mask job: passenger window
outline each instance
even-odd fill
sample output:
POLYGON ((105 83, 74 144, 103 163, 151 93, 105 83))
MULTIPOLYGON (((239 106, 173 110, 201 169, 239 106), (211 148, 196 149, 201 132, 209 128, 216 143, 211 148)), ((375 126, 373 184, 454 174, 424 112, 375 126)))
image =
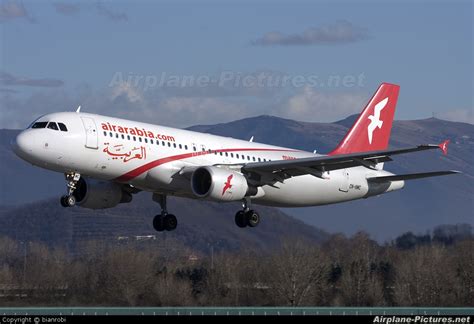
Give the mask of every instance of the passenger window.
POLYGON ((130 135, 127 135, 127 139, 130 140, 130 135))
POLYGON ((236 158, 239 159, 239 154, 236 154, 236 158))
POLYGON ((148 139, 146 138, 144 139, 145 143, 148 143, 148 139))
POLYGON ((254 157, 252 157, 253 161, 256 161, 256 158, 254 157))
POLYGON ((136 137, 134 135, 133 137, 133 141, 136 141, 136 137))
POLYGON ((64 126, 66 125, 62 123, 58 123, 59 128, 62 132, 63 131, 67 132, 68 131, 66 126, 64 126))
POLYGON ((225 156, 228 157, 228 153, 226 152, 225 151, 225 156))
POLYGON ((162 145, 165 146, 165 142, 163 141, 162 140, 162 145))
POLYGON ((154 144, 154 143, 153 139, 150 139, 150 143, 153 144, 154 144))
POLYGON ((223 156, 223 152, 220 152, 220 156, 223 156))
POLYGON ((142 138, 140 136, 139 138, 139 142, 142 142, 142 138))
POLYGON ((171 143, 169 141, 168 143, 168 147, 171 147, 171 143))
POLYGON ((193 147, 193 150, 196 151, 196 147, 193 147))
POLYGON ((104 131, 104 136, 107 136, 107 132, 104 131))
POLYGON ((125 139, 125 137, 122 133, 121 138, 124 139, 125 139))
POLYGON ((49 122, 47 126, 47 128, 55 130, 59 130, 57 124, 54 122, 49 122))
POLYGON ((182 149, 182 145, 180 143, 179 145, 179 149, 182 149))
POLYGON ((113 136, 112 132, 109 132, 109 136, 112 137, 113 137, 113 136))
POLYGON ((114 134, 117 135, 114 137, 119 138, 119 134, 118 133, 114 134))
POLYGON ((176 148, 177 147, 175 142, 174 144, 173 142, 173 147, 176 148))
POLYGON ((185 146, 185 150, 188 150, 188 146, 186 144, 185 146))
POLYGON ((250 156, 247 156, 247 160, 251 161, 250 160, 250 156))
POLYGON ((37 122, 33 124, 31 128, 46 128, 47 124, 47 122, 37 122))
POLYGON ((233 153, 230 153, 232 159, 234 157, 233 153))

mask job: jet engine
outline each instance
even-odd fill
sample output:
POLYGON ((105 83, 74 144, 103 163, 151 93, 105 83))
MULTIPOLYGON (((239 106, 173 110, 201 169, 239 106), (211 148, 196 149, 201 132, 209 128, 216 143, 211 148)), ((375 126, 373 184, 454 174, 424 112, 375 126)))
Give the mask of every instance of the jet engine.
POLYGON ((114 207, 120 203, 129 203, 132 199, 132 195, 128 192, 124 191, 122 185, 113 182, 96 180, 81 177, 77 184, 77 187, 73 194, 75 197, 78 205, 85 208, 96 209, 102 209, 114 207))
POLYGON ((230 170, 212 166, 206 166, 196 169, 192 174, 191 181, 191 185, 194 195, 200 198, 207 198, 219 201, 237 201, 242 199, 246 196, 256 195, 257 191, 257 188, 249 187, 246 178, 240 173, 230 170))

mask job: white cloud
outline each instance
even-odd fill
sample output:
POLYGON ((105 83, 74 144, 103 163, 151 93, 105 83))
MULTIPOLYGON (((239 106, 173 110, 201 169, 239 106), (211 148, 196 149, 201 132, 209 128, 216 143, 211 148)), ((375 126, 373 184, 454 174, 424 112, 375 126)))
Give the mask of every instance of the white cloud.
POLYGON ((35 22, 35 21, 28 12, 24 6, 21 2, 13 1, 3 1, 0 5, 0 23, 11 20, 16 19, 24 18, 31 22, 35 22))
POLYGON ((128 16, 126 13, 122 12, 114 11, 106 7, 101 3, 103 2, 98 2, 96 5, 97 12, 102 16, 103 16, 113 21, 117 22, 124 21, 128 21, 128 16))
POLYGON ((350 92, 346 93, 333 92, 323 92, 316 88, 306 86, 302 91, 291 97, 280 107, 280 116, 287 118, 304 121, 323 122, 330 122, 342 119, 352 114, 360 113, 363 109, 364 105, 369 98, 362 94, 350 92))
POLYGON ((78 14, 80 11, 80 7, 78 4, 63 2, 54 2, 53 5, 55 9, 58 13, 63 15, 70 16, 78 14))
POLYGON ((132 103, 143 101, 143 96, 138 89, 134 87, 128 83, 120 83, 112 88, 111 93, 111 99, 113 100, 120 96, 126 96, 128 100, 132 103))
POLYGON ((369 38, 368 33, 366 29, 354 25, 347 21, 340 21, 333 24, 314 28, 309 28, 298 34, 290 34, 286 35, 279 32, 269 32, 265 34, 260 38, 252 42, 253 45, 269 46, 278 45, 284 46, 307 45, 327 45, 342 44, 360 41, 369 38))
POLYGON ((59 87, 64 85, 64 81, 58 79, 48 78, 37 78, 25 77, 15 76, 4 71, 0 71, 0 84, 7 86, 19 86, 42 87, 59 87))
POLYGON ((217 98, 206 98, 196 97, 192 98, 186 97, 171 97, 163 100, 160 104, 160 111, 164 120, 168 119, 169 122, 183 127, 200 124, 212 124, 222 122, 227 122, 249 116, 251 111, 250 107, 246 104, 240 101, 236 101, 217 98))
POLYGON ((326 93, 310 87, 297 89, 298 93, 289 96, 283 92, 278 96, 251 97, 241 96, 234 97, 190 96, 181 96, 171 95, 162 91, 143 91, 136 88, 127 83, 123 83, 111 88, 96 91, 86 87, 72 95, 59 89, 38 92, 26 98, 16 94, 8 92, 0 93, 0 116, 0 128, 19 128, 24 127, 37 117, 44 114, 59 111, 73 111, 78 105, 82 105, 82 111, 175 127, 184 127, 200 124, 215 124, 264 114, 304 121, 324 122, 333 121, 344 118, 351 114, 360 112, 364 103, 368 99, 366 96, 354 93, 326 93))
POLYGON ((1 95, 0 100, 0 128, 7 128, 9 129, 18 128, 22 129, 29 125, 33 120, 44 114, 60 111, 65 111, 69 110, 73 111, 74 107, 78 106, 77 102, 66 93, 60 90, 51 90, 34 94, 26 98, 18 98, 14 94, 8 93, 1 95))

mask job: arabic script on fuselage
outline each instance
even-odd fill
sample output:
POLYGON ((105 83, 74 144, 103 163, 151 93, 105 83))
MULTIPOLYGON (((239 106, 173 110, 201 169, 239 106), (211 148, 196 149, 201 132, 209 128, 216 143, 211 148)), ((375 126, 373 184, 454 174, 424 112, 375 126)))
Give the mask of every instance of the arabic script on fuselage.
POLYGON ((107 154, 112 157, 113 160, 121 160, 125 163, 130 161, 134 159, 146 159, 146 148, 143 146, 138 147, 134 147, 130 149, 126 149, 123 144, 113 145, 108 144, 110 143, 103 143, 107 146, 102 150, 107 154))

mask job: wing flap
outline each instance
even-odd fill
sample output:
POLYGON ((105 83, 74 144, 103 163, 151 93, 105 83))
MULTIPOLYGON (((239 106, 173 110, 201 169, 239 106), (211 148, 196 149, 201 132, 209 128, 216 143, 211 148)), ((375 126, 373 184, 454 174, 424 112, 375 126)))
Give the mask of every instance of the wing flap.
POLYGON ((319 156, 290 160, 282 160, 253 163, 248 163, 242 167, 242 171, 247 172, 278 172, 307 167, 315 168, 321 171, 328 171, 341 169, 358 166, 368 166, 369 163, 374 164, 384 162, 391 161, 390 156, 394 155, 426 150, 439 149, 439 145, 421 145, 419 146, 410 148, 394 150, 388 150, 346 154, 326 156, 319 156))
POLYGON ((367 178, 368 181, 373 182, 377 182, 377 183, 390 181, 409 180, 424 178, 429 177, 440 176, 452 174, 456 174, 461 173, 461 172, 453 170, 448 170, 450 171, 441 171, 431 172, 419 173, 409 174, 399 175, 387 176, 375 177, 367 178))

